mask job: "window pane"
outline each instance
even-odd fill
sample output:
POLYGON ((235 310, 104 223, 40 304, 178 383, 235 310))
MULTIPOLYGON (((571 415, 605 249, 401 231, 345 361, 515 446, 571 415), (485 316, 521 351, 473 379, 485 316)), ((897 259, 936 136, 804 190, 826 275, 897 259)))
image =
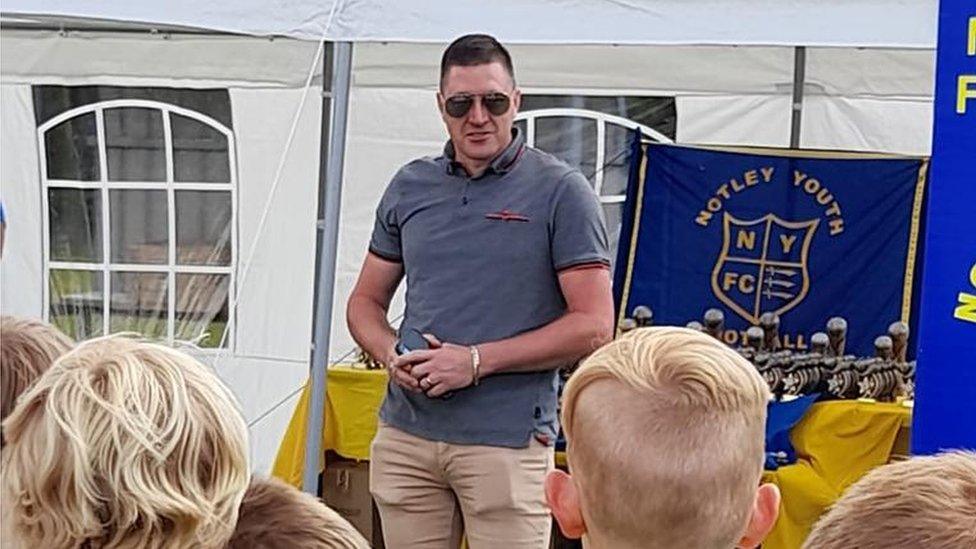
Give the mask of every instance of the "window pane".
POLYGON ((635 96, 586 96, 523 94, 520 112, 549 108, 574 108, 595 111, 622 117, 656 130, 673 140, 675 136, 676 120, 677 116, 675 99, 671 97, 635 96))
POLYGON ((227 138, 213 127, 187 117, 172 114, 171 119, 173 142, 174 168, 174 179, 178 182, 230 182, 230 170, 227 138))
POLYGON ((604 196, 625 195, 629 172, 631 141, 634 135, 634 131, 619 125, 607 123, 605 127, 605 153, 603 171, 603 181, 600 194, 604 196))
POLYGON ((102 262, 101 190, 50 188, 48 194, 50 245, 50 259, 56 261, 91 262, 102 262))
POLYGON ((671 97, 626 97, 624 103, 624 110, 620 116, 634 121, 660 132, 673 141, 676 136, 676 126, 677 116, 675 99, 671 97))
POLYGON ((168 304, 167 283, 167 275, 163 273, 115 272, 111 274, 110 329, 111 333, 126 332, 136 332, 151 338, 161 338, 167 335, 168 304))
POLYGON ((110 190, 111 241, 111 261, 117 263, 156 264, 168 263, 168 227, 166 190, 110 190))
POLYGON ((63 270, 50 270, 50 297, 49 316, 51 323, 66 334, 78 341, 101 335, 103 331, 103 284, 102 271, 63 270))
POLYGON ((162 87, 95 86, 72 86, 40 85, 33 88, 35 115, 38 125, 63 112, 81 106, 105 101, 123 99, 134 99, 154 101, 181 107, 207 115, 219 121, 229 128, 233 128, 232 115, 228 89, 197 89, 162 87))
POLYGON ((99 181, 97 132, 94 113, 87 113, 63 122, 45 132, 45 150, 48 179, 58 179, 84 181, 99 181))
POLYGON ((176 204, 176 217, 177 263, 195 265, 231 265, 231 232, 232 209, 230 192, 198 191, 177 191, 175 196, 176 204))
POLYGON ((550 153, 575 168, 579 169, 591 182, 595 172, 596 150, 596 124, 594 120, 575 117, 546 117, 536 119, 535 147, 550 153))
POLYGON ((164 135, 162 117, 162 112, 156 109, 127 107, 104 110, 105 135, 108 169, 108 179, 112 181, 166 181, 164 135))
POLYGON ((609 241, 611 262, 615 263, 620 237, 623 208, 623 203, 606 203, 602 205, 609 241))
POLYGON ((219 345, 228 321, 228 291, 230 279, 229 275, 203 274, 178 274, 176 278, 177 293, 176 298, 176 328, 175 335, 177 339, 193 341, 201 347, 215 347, 219 345))

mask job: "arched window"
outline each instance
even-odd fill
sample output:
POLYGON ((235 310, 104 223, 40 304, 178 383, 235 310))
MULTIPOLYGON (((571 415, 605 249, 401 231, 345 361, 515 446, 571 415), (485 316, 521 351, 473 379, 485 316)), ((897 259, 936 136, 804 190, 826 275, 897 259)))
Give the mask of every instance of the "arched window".
POLYGON ((115 332, 138 332, 150 338, 191 340, 204 347, 217 347, 231 312, 228 308, 235 280, 237 238, 236 215, 236 168, 234 134, 228 126, 205 114, 175 104, 145 99, 112 99, 71 108, 44 121, 38 128, 43 203, 45 308, 48 319, 77 340, 115 332))
MULTIPOLYGON (((615 257, 619 236, 630 163, 630 149, 635 130, 639 129, 645 138, 662 142, 672 142, 671 138, 654 128, 630 119, 608 113, 582 108, 563 107, 559 108, 536 108, 520 112, 515 119, 525 133, 527 144, 548 152, 581 171, 589 180, 597 193, 602 204, 611 246, 611 257, 615 257)), ((522 105, 532 104, 532 96, 524 96, 522 105)), ((649 98, 661 101, 674 101, 655 98, 649 98)))

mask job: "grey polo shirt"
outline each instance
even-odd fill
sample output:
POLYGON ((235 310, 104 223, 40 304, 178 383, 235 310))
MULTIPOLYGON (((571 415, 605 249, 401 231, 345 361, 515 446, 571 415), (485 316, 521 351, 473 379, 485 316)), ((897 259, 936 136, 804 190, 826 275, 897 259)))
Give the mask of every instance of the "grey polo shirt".
MULTIPOLYGON (((406 310, 402 325, 436 335, 440 340, 465 346, 509 338, 548 324, 563 315, 567 308, 556 277, 561 270, 587 263, 609 264, 608 241, 597 196, 583 175, 545 152, 526 146, 517 128, 511 144, 495 159, 481 176, 472 179, 454 159, 452 144, 448 143, 442 156, 418 159, 406 165, 394 176, 378 206, 369 251, 385 259, 402 262, 406 280, 406 310)), ((379 417, 394 427, 426 439, 459 444, 475 444, 518 448, 527 446, 533 433, 554 442, 557 432, 557 372, 548 370, 528 373, 504 373, 483 378, 479 385, 461 389, 445 400, 412 393, 390 383, 379 417)))

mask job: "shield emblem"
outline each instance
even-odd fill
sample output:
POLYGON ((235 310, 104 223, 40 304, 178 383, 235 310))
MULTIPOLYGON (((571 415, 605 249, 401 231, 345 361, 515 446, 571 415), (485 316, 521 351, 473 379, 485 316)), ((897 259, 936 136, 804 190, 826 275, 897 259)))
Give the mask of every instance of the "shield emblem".
POLYGON ((758 324, 760 315, 766 311, 782 315, 802 302, 809 290, 808 254, 811 241, 819 224, 819 219, 796 222, 786 221, 771 213, 754 220, 744 221, 724 212, 723 221, 723 244, 712 273, 711 284, 716 297, 753 325, 758 324))

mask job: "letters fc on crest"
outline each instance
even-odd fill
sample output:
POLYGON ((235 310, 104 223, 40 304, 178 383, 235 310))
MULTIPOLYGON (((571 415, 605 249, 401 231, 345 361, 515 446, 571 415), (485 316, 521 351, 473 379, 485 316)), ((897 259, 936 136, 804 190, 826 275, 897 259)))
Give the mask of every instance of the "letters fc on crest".
POLYGON ((751 324, 758 324, 760 316, 764 311, 782 315, 802 302, 809 290, 808 254, 811 241, 820 221, 816 219, 798 222, 786 221, 771 213, 757 219, 745 221, 736 218, 726 212, 723 216, 723 244, 712 273, 711 282, 713 291, 718 298, 751 324))

